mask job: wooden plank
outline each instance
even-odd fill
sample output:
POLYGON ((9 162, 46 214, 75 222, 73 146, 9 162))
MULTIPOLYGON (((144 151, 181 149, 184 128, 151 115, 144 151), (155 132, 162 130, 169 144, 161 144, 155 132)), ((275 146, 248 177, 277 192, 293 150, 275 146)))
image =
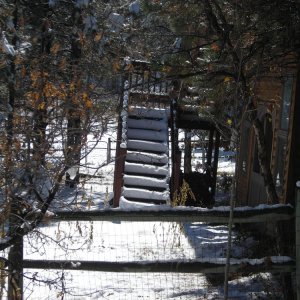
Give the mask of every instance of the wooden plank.
MULTIPOLYGON (((179 208, 181 209, 157 210, 145 210, 125 211, 118 209, 112 209, 93 211, 57 211, 52 220, 59 221, 133 221, 137 222, 152 221, 177 222, 200 222, 224 224, 228 223, 229 213, 229 208, 218 209, 179 208)), ((283 206, 271 206, 266 208, 240 209, 236 208, 234 211, 234 223, 272 222, 289 220, 294 217, 294 208, 290 206, 283 206)))
MULTIPOLYGON (((36 260, 24 260, 23 265, 25 269, 56 269, 88 271, 109 272, 158 272, 163 273, 167 272, 182 273, 224 273, 225 264, 221 264, 209 262, 193 261, 165 261, 143 262, 139 262, 135 261, 131 262, 120 262, 98 261, 82 261, 36 260)), ((295 269, 295 263, 291 261, 279 263, 273 263, 266 259, 264 263, 258 264, 249 260, 249 263, 245 263, 242 259, 240 263, 232 264, 230 269, 232 273, 240 273, 247 274, 265 272, 278 273, 293 272, 295 269)))

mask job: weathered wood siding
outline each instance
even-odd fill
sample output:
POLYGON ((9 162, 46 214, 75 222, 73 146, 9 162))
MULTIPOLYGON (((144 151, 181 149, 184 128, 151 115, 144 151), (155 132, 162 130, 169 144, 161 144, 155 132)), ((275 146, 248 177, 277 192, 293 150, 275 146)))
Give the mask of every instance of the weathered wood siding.
POLYGON ((299 69, 296 79, 294 83, 295 87, 294 100, 292 104, 291 111, 291 127, 289 131, 289 138, 290 146, 289 150, 288 169, 286 189, 286 203, 290 203, 294 206, 295 183, 300 180, 300 71, 299 69))
MULTIPOLYGON (((286 140, 286 148, 284 157, 282 158, 284 162, 283 179, 283 188, 279 193, 280 201, 284 203, 291 202, 291 200, 287 201, 287 199, 292 199, 293 195, 295 181, 300 179, 300 105, 299 101, 300 93, 299 87, 296 93, 296 86, 299 86, 299 79, 297 84, 295 72, 289 71, 274 75, 262 77, 257 83, 254 92, 256 102, 259 108, 259 115, 261 119, 266 112, 272 116, 272 127, 273 133, 270 165, 272 173, 275 177, 275 172, 277 167, 279 135, 286 140), (281 123, 281 115, 283 99, 284 83, 283 78, 288 75, 294 77, 293 88, 290 109, 289 127, 286 133, 280 129, 281 123)), ((239 204, 253 206, 262 203, 267 203, 268 201, 265 190, 263 179, 259 174, 253 171, 255 146, 255 137, 252 129, 249 137, 249 141, 243 137, 243 131, 246 124, 242 124, 242 132, 240 149, 246 147, 249 154, 248 171, 243 170, 241 158, 238 161, 238 170, 237 195, 239 204), (248 147, 244 144, 248 144, 248 147)))
POLYGON ((244 122, 241 132, 240 142, 241 148, 239 149, 238 166, 237 173, 238 171, 237 178, 237 205, 244 206, 248 205, 248 194, 249 178, 252 165, 251 161, 253 148, 252 145, 252 140, 251 136, 253 135, 253 131, 249 122, 244 122))

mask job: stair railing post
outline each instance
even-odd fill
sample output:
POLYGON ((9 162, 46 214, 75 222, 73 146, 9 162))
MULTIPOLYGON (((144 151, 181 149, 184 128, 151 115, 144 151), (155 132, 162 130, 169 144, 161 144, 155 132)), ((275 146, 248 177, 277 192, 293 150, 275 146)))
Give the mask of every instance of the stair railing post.
POLYGON ((173 90, 171 94, 170 92, 171 99, 170 106, 170 116, 171 138, 171 165, 172 169, 171 178, 171 200, 174 200, 176 189, 177 191, 179 179, 178 176, 178 145, 178 140, 176 124, 177 105, 176 96, 178 95, 176 95, 173 90))
POLYGON ((126 130, 124 127, 127 117, 126 115, 128 111, 129 92, 131 85, 130 87, 131 82, 129 74, 126 74, 122 79, 122 91, 120 96, 118 121, 117 136, 116 149, 115 160, 114 181, 113 190, 114 194, 113 203, 114 208, 119 206, 120 199, 122 191, 124 170, 125 158, 127 151, 126 145, 121 145, 126 143, 127 137, 123 135, 125 135, 126 130), (124 99, 126 95, 126 102, 124 99))
POLYGON ((107 147, 107 163, 108 165, 111 161, 111 138, 108 138, 107 147))
POLYGON ((296 184, 296 202, 295 200, 296 208, 296 220, 295 218, 296 232, 296 284, 297 300, 300 300, 300 182, 299 180, 296 184))
POLYGON ((213 197, 215 197, 216 185, 217 178, 218 160, 219 156, 220 138, 220 134, 218 130, 216 130, 215 142, 214 149, 214 154, 212 170, 212 182, 211 193, 213 197))

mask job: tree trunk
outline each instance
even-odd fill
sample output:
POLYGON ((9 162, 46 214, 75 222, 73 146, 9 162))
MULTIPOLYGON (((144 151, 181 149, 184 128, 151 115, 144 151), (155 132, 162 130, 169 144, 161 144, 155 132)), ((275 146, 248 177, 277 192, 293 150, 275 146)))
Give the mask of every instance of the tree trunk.
POLYGON ((38 162, 38 164, 44 165, 45 163, 45 155, 47 151, 46 140, 46 128, 48 124, 46 120, 47 116, 47 111, 44 109, 36 111, 36 115, 34 119, 35 124, 34 125, 34 143, 33 150, 34 160, 38 162))
POLYGON ((11 263, 11 264, 8 269, 9 271, 8 295, 8 299, 15 300, 22 300, 23 298, 23 237, 18 237, 17 241, 14 244, 11 248, 9 252, 8 259, 11 263))
MULTIPOLYGON (((81 119, 80 114, 77 107, 72 103, 72 99, 70 99, 70 107, 68 111, 67 128, 67 163, 69 167, 77 168, 77 175, 71 179, 68 173, 66 175, 66 185, 73 187, 78 183, 79 179, 79 166, 81 154, 81 140, 82 136, 81 127, 81 119)), ((83 26, 82 21, 82 9, 74 5, 73 14, 72 14, 74 23, 73 24, 77 29, 71 35, 71 63, 72 67, 71 72, 72 72, 71 77, 77 80, 80 80, 77 75, 77 66, 82 56, 82 47, 80 39, 80 34, 82 34, 80 29, 83 26)), ((76 82, 73 83, 76 85, 76 82)))
MULTIPOLYGON (((44 74, 42 74, 42 82, 39 88, 39 91, 41 95, 41 102, 35 111, 34 119, 33 146, 33 152, 34 160, 37 161, 37 165, 45 165, 45 155, 47 151, 46 138, 46 128, 48 124, 47 113, 47 101, 43 91, 47 82, 47 78, 44 77, 44 74)), ((42 25, 41 40, 40 51, 43 59, 41 60, 42 65, 41 67, 42 73, 47 72, 47 66, 52 64, 50 62, 51 58, 49 57, 52 44, 53 36, 53 31, 50 25, 50 21, 46 18, 47 12, 46 10, 40 10, 38 17, 42 25)))
MULTIPOLYGON (((76 169, 76 176, 72 175, 71 177, 67 170, 66 177, 66 185, 71 186, 69 187, 74 187, 78 184, 79 180, 79 167, 81 156, 82 135, 81 124, 81 118, 75 108, 71 108, 68 113, 67 126, 67 142, 66 163, 67 167, 76 169)), ((74 173, 74 170, 71 172, 74 173)))
MULTIPOLYGON (((13 61, 11 61, 11 81, 9 84, 9 102, 10 110, 8 117, 6 128, 7 134, 7 152, 5 166, 6 201, 10 204, 9 226, 9 235, 13 235, 16 228, 20 225, 19 210, 19 206, 12 194, 11 190, 12 188, 12 181, 13 175, 12 171, 13 157, 12 157, 14 150, 12 147, 13 143, 14 127, 13 121, 14 119, 15 95, 15 66, 13 61)), ((23 238, 19 237, 14 245, 9 249, 8 259, 11 263, 8 268, 9 272, 8 295, 8 299, 17 300, 22 300, 23 278, 22 270, 23 250, 23 238)))
MULTIPOLYGON (((13 164, 14 160, 13 156, 16 151, 13 146, 14 140, 14 123, 15 103, 16 89, 15 85, 16 77, 16 69, 14 57, 10 57, 10 64, 8 88, 9 92, 8 105, 10 109, 9 110, 6 126, 6 149, 7 153, 5 161, 5 188, 6 200, 10 207, 8 235, 12 235, 17 227, 20 226, 19 209, 20 209, 19 204, 16 199, 12 194, 13 176, 14 178, 13 169, 13 164)), ((23 272, 22 268, 23 252, 23 241, 22 237, 19 237, 15 244, 10 249, 8 255, 8 259, 10 262, 9 268, 8 299, 17 300, 21 300, 23 296, 23 272)), ((16 2, 14 13, 14 25, 17 29, 18 19, 18 6, 16 2)), ((16 46, 17 36, 15 35, 13 39, 13 45, 16 46)))
MULTIPOLYGON (((10 263, 8 268, 9 272, 8 295, 8 299, 15 300, 19 300, 23 299, 23 236, 18 236, 18 237, 13 245, 9 250, 8 259, 10 263)), ((12 236, 14 235, 14 231, 20 226, 20 219, 19 215, 20 203, 13 197, 11 197, 11 201, 13 201, 11 205, 11 212, 9 220, 9 235, 12 236)))

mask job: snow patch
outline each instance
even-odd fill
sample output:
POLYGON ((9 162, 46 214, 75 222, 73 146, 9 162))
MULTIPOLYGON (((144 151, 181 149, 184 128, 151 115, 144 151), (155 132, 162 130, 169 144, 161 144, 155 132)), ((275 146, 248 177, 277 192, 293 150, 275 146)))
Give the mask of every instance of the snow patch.
POLYGON ((81 263, 79 262, 71 262, 72 269, 73 268, 77 268, 81 266, 81 263))
POLYGON ((167 179, 159 179, 148 177, 142 176, 124 175, 124 184, 127 185, 148 186, 146 187, 156 187, 168 189, 169 187, 168 182, 167 184, 167 179))
POLYGON ((122 28, 124 27, 125 20, 124 16, 121 15, 117 13, 111 13, 109 16, 109 20, 113 28, 112 29, 116 31, 118 31, 122 28))
MULTIPOLYGON (((292 207, 289 203, 288 205, 282 204, 276 204, 272 205, 264 204, 260 204, 260 205, 253 207, 246 206, 240 207, 236 207, 235 206, 234 211, 244 211, 261 210, 270 209, 288 207, 292 207)), ((230 211, 230 207, 228 206, 218 206, 220 207, 215 207, 211 210, 216 211, 230 211)))
POLYGON ((157 141, 166 142, 167 140, 167 135, 165 131, 158 131, 139 129, 128 129, 127 136, 128 134, 128 138, 133 139, 139 139, 146 140, 157 141))
POLYGON ((56 5, 57 1, 58 0, 49 0, 48 3, 48 4, 50 7, 54 7, 56 5))
POLYGON ((169 193, 168 191, 160 192, 148 190, 133 188, 131 188, 123 187, 123 191, 122 195, 125 197, 132 198, 141 199, 145 199, 151 201, 156 201, 154 200, 161 201, 168 201, 169 199, 169 193))
MULTIPOLYGON (((248 258, 239 259, 231 258, 230 261, 230 265, 235 265, 248 264, 253 266, 256 265, 268 264, 269 262, 276 263, 285 263, 293 261, 290 257, 286 256, 269 256, 271 257, 266 257, 258 259, 246 259, 248 258)), ((200 258, 202 259, 198 259, 195 261, 202 262, 206 262, 218 264, 226 264, 226 258, 200 258)))
POLYGON ((168 149, 168 145, 167 142, 163 142, 163 143, 148 141, 136 140, 131 140, 129 139, 127 143, 128 147, 128 148, 133 149, 143 150, 150 151, 155 151, 167 153, 168 149))
POLYGON ((155 166, 146 164, 134 163, 126 162, 125 167, 125 172, 129 172, 133 173, 155 175, 167 176, 169 172, 167 166, 155 166))
POLYGON ((6 116, 1 112, 0 113, 0 123, 4 122, 6 120, 6 116))
POLYGON ((163 155, 148 153, 144 152, 132 151, 128 151, 126 156, 126 160, 144 163, 148 163, 151 164, 156 163, 167 164, 168 162, 168 156, 165 154, 161 154, 163 155))
POLYGON ((4 238, 0 238, 0 244, 4 244, 8 242, 11 238, 9 237, 2 237, 4 238))
POLYGON ((172 46, 173 46, 174 50, 174 52, 176 52, 181 48, 182 42, 182 38, 176 38, 175 41, 172 46))
POLYGON ((156 130, 167 130, 167 122, 166 124, 165 120, 158 120, 140 119, 130 119, 129 117, 128 122, 128 127, 131 128, 147 129, 156 130))
POLYGON ((121 134, 122 140, 120 146, 121 148, 126 149, 127 147, 127 128, 128 110, 128 106, 129 94, 128 89, 129 85, 128 81, 125 81, 124 84, 124 90, 123 101, 123 105, 121 113, 122 123, 122 136, 121 134))
POLYGON ((135 15, 139 14, 140 10, 140 2, 137 0, 133 2, 129 5, 129 12, 133 14, 137 14, 135 15))
MULTIPOLYGON (((227 206, 223 206, 211 208, 191 207, 183 206, 179 206, 171 207, 170 205, 164 206, 165 205, 160 205, 159 207, 158 205, 158 210, 163 211, 178 211, 191 212, 195 211, 202 212, 216 212, 220 211, 229 212, 231 207, 227 206)), ((246 207, 244 210, 244 207, 237 207, 233 210, 236 211, 252 211, 257 209, 257 207, 246 207)), ((290 207, 290 205, 286 205, 280 204, 282 205, 266 205, 266 209, 270 209, 278 207, 290 207)), ((147 211, 149 210, 148 208, 147 211)))
POLYGON ((6 25, 8 29, 13 30, 14 30, 15 26, 14 25, 13 17, 11 16, 10 15, 7 19, 6 25))
POLYGON ((120 148, 125 149, 127 148, 127 146, 126 142, 122 142, 120 145, 120 148))
POLYGON ((147 207, 153 208, 157 207, 157 205, 150 203, 141 203, 130 201, 123 197, 120 198, 119 207, 120 209, 125 211, 138 210, 143 209, 147 207))
POLYGON ((70 178, 68 179, 73 180, 75 179, 77 174, 78 174, 79 168, 80 167, 74 166, 70 168, 67 170, 68 175, 69 173, 70 178))
POLYGON ((79 7, 85 7, 83 6, 87 7, 89 3, 89 0, 76 0, 76 6, 79 7))
POLYGON ((8 41, 5 36, 5 32, 2 32, 1 45, 5 53, 9 55, 14 56, 16 52, 14 48, 8 41))
POLYGON ((55 216, 55 214, 51 211, 47 210, 44 215, 45 218, 51 218, 55 216))
POLYGON ((89 16, 87 16, 84 20, 85 27, 85 31, 92 30, 97 30, 97 21, 95 16, 91 15, 89 16))
POLYGON ((167 118, 168 113, 168 109, 152 108, 151 109, 143 107, 135 106, 136 107, 131 107, 129 110, 130 115, 132 115, 140 117, 144 117, 162 119, 167 118))

